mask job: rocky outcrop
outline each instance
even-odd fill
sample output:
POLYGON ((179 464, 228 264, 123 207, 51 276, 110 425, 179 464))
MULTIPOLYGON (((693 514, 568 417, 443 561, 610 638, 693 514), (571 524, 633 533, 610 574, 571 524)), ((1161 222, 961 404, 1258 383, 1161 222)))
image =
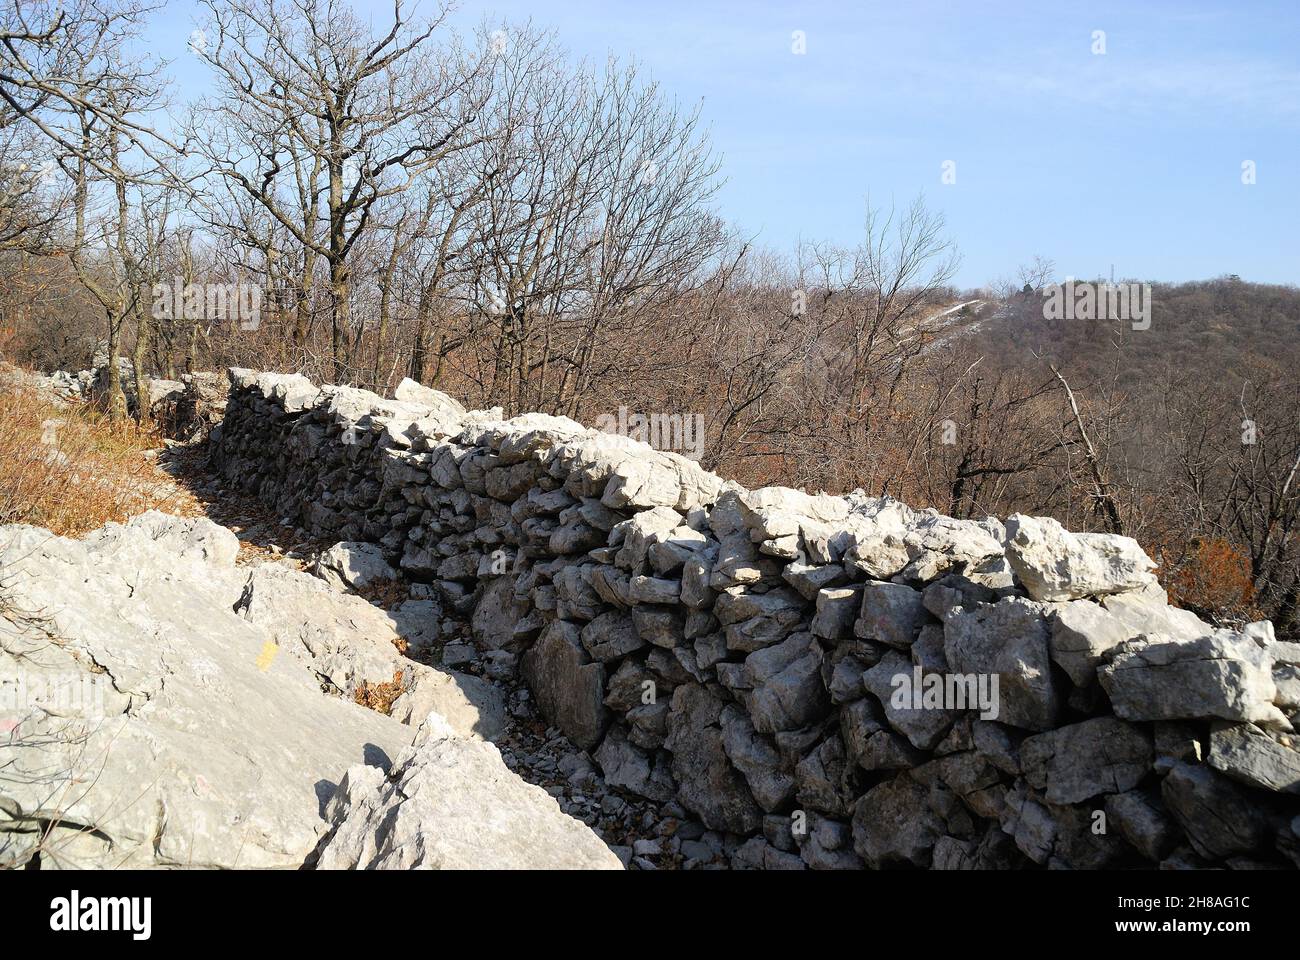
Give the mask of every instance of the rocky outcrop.
POLYGON ((540 787, 526 783, 506 768, 493 744, 422 730, 428 736, 399 755, 388 774, 374 766, 351 766, 325 811, 330 827, 311 862, 321 869, 622 869, 621 860, 580 821, 558 815, 555 800, 540 787))
POLYGON ((315 561, 313 572, 337 588, 364 588, 383 581, 396 579, 399 575, 385 559, 381 550, 374 544, 350 542, 340 542, 322 552, 315 561))
POLYGON ((378 547, 385 562, 427 586, 444 611, 472 624, 480 648, 519 670, 546 717, 598 763, 608 783, 630 795, 680 804, 706 828, 739 839, 728 847, 733 867, 924 867, 939 868, 1295 865, 1296 653, 1264 624, 1221 630, 1169 605, 1146 554, 1129 537, 1069 532, 1047 518, 959 520, 859 492, 837 497, 782 488, 748 490, 703 471, 692 461, 558 417, 465 410, 449 396, 405 383, 394 400, 346 387, 317 387, 301 377, 233 370, 227 415, 211 440, 214 465, 318 537, 378 547))
MULTIPOLYGON (((617 865, 617 861, 584 824, 563 814, 550 796, 518 779, 487 741, 503 724, 499 694, 482 680, 433 669, 398 654, 399 624, 373 605, 285 565, 237 566, 235 534, 212 523, 149 513, 73 541, 30 526, 0 526, 0 863, 12 867, 299 867, 331 830, 329 865, 343 865, 343 836, 360 835, 355 789, 334 801, 339 783, 394 783, 392 791, 366 799, 366 809, 386 819, 392 811, 403 832, 387 835, 385 852, 402 846, 404 833, 425 837, 422 866, 464 866, 472 843, 481 862, 505 866, 617 865), (391 716, 353 703, 366 684, 391 684, 391 716), (442 789, 455 792, 453 830, 448 806, 419 800, 442 789), (350 827, 322 816, 328 803, 333 814, 348 812, 350 827), (419 726, 421 746, 409 750, 419 726)), ((412 865, 404 853, 351 862, 367 866, 412 865)))

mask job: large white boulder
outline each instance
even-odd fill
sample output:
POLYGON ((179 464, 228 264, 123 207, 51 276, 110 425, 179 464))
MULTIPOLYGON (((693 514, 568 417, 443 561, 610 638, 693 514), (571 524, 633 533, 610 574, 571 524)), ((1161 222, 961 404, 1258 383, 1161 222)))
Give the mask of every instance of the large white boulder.
POLYGON ((337 588, 363 588, 380 581, 397 579, 398 574, 386 560, 381 549, 375 544, 352 541, 342 541, 324 550, 317 558, 311 572, 337 588))
POLYGON ((58 538, 36 528, 0 527, 0 562, 8 582, 0 676, 9 701, 0 712, 0 855, 16 867, 38 860, 42 869, 66 867, 297 867, 318 840, 321 806, 349 766, 360 763, 385 764, 411 739, 411 728, 342 699, 323 696, 312 673, 279 649, 269 633, 233 612, 244 574, 219 556, 209 563, 194 563, 194 555, 226 540, 209 521, 165 522, 153 517, 105 531, 82 542, 58 538))
POLYGON ((353 767, 326 812, 332 829, 321 845, 316 865, 320 869, 623 869, 620 859, 582 823, 562 812, 555 799, 540 787, 525 782, 505 766, 496 747, 488 743, 445 736, 434 730, 420 743, 402 753, 389 776, 366 766, 353 767))
POLYGON ((499 734, 505 706, 496 690, 482 680, 438 671, 400 656, 390 620, 380 609, 286 566, 235 567, 235 536, 212 522, 151 513, 73 541, 32 526, 0 526, 0 567, 4 573, 0 620, 0 866, 55 868, 170 867, 299 867, 327 830, 321 814, 346 773, 380 778, 421 729, 422 741, 435 731, 441 755, 466 758, 457 768, 457 796, 472 797, 455 815, 461 829, 457 866, 539 865, 556 849, 592 850, 600 843, 581 822, 538 820, 510 837, 501 832, 498 799, 518 789, 517 780, 483 738, 499 734), (349 695, 358 683, 390 681, 398 669, 406 675, 391 718, 359 705, 349 695))
POLYGON ((1133 539, 1117 535, 1088 533, 1071 533, 1053 518, 1015 514, 1006 521, 1007 556, 1016 575, 1032 598, 1039 601, 1062 601, 1139 589, 1155 582, 1155 564, 1133 539))

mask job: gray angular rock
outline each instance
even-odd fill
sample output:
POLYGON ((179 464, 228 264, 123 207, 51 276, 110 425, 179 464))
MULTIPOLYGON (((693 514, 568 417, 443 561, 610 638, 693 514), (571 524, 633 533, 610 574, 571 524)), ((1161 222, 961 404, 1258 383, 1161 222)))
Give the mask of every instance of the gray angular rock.
POLYGON ((1300 794, 1300 754, 1293 746, 1279 742, 1252 724, 1215 723, 1211 729, 1208 761, 1211 766, 1235 780, 1251 786, 1277 793, 1300 794))
POLYGON ((1156 758, 1154 768, 1159 774, 1167 773, 1177 762, 1201 763, 1203 754, 1198 725, 1189 722, 1167 721, 1158 721, 1153 724, 1153 735, 1156 758))
POLYGON ((1300 711, 1300 665, 1292 663, 1282 663, 1274 661, 1272 670, 1275 686, 1277 691, 1274 702, 1293 723, 1297 720, 1295 714, 1300 711))
POLYGON ((615 557, 615 563, 620 567, 635 574, 641 572, 648 560, 649 550, 652 545, 666 539, 681 525, 682 517, 677 511, 667 506, 661 506, 638 512, 631 518, 617 525, 611 534, 622 533, 621 547, 615 557))
POLYGON ((782 572, 782 578, 793 587, 808 601, 816 600, 820 592, 843 584, 847 579, 842 566, 835 564, 808 564, 797 561, 787 565, 782 572))
POLYGON ((664 607, 639 605, 632 609, 631 618, 637 634, 645 642, 664 649, 670 650, 685 643, 685 618, 679 609, 664 607))
POLYGON ((742 844, 733 855, 731 863, 733 869, 750 870, 801 870, 805 868, 804 862, 797 855, 779 850, 760 837, 754 837, 742 844))
POLYGON ((1047 862, 1048 869, 1096 870, 1108 868, 1131 856, 1130 848, 1118 831, 1109 829, 1103 833, 1097 830, 1097 806, 1085 804, 1065 806, 1046 804, 1054 826, 1054 837, 1051 855, 1047 862))
POLYGON ((862 869, 864 865, 852 848, 853 836, 850 824, 813 813, 810 818, 806 838, 799 848, 799 854, 811 870, 845 870, 862 869))
POLYGON ((709 584, 714 590, 722 590, 741 585, 758 583, 778 565, 773 559, 760 557, 755 546, 746 533, 742 532, 720 533, 718 552, 715 562, 711 566, 709 584))
POLYGON ((556 555, 579 554, 606 545, 606 533, 577 520, 562 524, 551 533, 548 545, 550 552, 556 555))
POLYGON ((978 720, 972 724, 972 740, 975 751, 1005 773, 1015 776, 1021 774, 1021 767, 1019 755, 1019 741, 1012 731, 995 722, 978 720))
POLYGON ((592 587, 587 574, 591 566, 573 563, 567 563, 552 574, 556 600, 556 615, 561 618, 577 621, 590 621, 600 614, 604 609, 601 599, 592 587))
POLYGON ((847 653, 834 660, 826 685, 833 703, 840 704, 847 703, 859 699, 865 691, 862 681, 862 674, 871 664, 851 653, 847 653))
MULTIPOLYGON (((946 621, 950 613, 963 607, 966 602, 965 596, 962 591, 952 586, 946 585, 942 581, 932 583, 925 588, 922 593, 923 604, 929 613, 941 621, 946 621)), ((994 598, 990 595, 980 598, 983 602, 991 602, 994 598)))
POLYGON ((695 557, 697 553, 707 550, 710 541, 707 535, 683 524, 671 530, 665 535, 657 538, 649 547, 648 554, 652 569, 661 576, 669 575, 681 569, 687 561, 695 557))
POLYGON ((644 647, 646 643, 638 634, 629 615, 621 612, 612 611, 602 614, 581 628, 580 638, 583 646, 594 659, 604 662, 616 660, 644 647))
POLYGON ((867 771, 911 768, 923 762, 925 755, 911 746, 908 740, 888 728, 880 706, 870 698, 864 698, 845 705, 840 712, 840 729, 848 758, 867 771))
POLYGON ((1022 780, 1006 793, 1000 815, 1001 827, 1023 854, 1035 863, 1054 869, 1100 869, 1111 865, 1125 856, 1128 848, 1117 831, 1099 832, 1094 829, 1096 822, 1093 809, 1086 805, 1064 806, 1041 802, 1026 786, 1022 780))
POLYGON ((635 603, 660 604, 675 604, 679 602, 681 593, 681 583, 676 580, 643 576, 630 577, 629 596, 635 603))
POLYGON ((713 633, 695 640, 693 647, 698 667, 703 670, 716 666, 728 656, 729 651, 727 650, 725 636, 720 633, 713 633))
POLYGON ((591 661, 581 643, 576 625, 558 620, 552 622, 523 656, 520 666, 521 672, 546 717, 583 749, 592 749, 600 742, 609 718, 604 703, 605 670, 601 663, 591 661))
POLYGON ((305 377, 293 374, 264 373, 256 374, 256 387, 268 399, 274 398, 285 411, 290 413, 299 412, 315 405, 321 398, 322 392, 305 377))
POLYGON ((1076 803, 1104 793, 1121 793, 1135 787, 1150 770, 1152 761, 1152 743, 1149 735, 1136 727, 1111 717, 1098 717, 1026 738, 1020 746, 1019 757, 1025 778, 1031 786, 1044 791, 1047 802, 1058 804, 1076 803))
POLYGON ((847 639, 853 635, 854 624, 861 606, 861 587, 835 587, 819 589, 815 595, 815 613, 810 628, 813 635, 831 640, 847 639))
POLYGON ((1264 844, 1268 834, 1266 815, 1244 790, 1207 766, 1179 763, 1163 779, 1161 793, 1165 806, 1177 821, 1198 853, 1213 859, 1254 852, 1264 844))
POLYGON ((1002 830, 1013 839, 1018 849, 1034 863, 1045 864, 1052 854, 1057 842, 1058 825, 1050 809, 1031 795, 1022 780, 1005 795, 1000 821, 1002 830))
POLYGON ((864 576, 878 580, 886 580, 901 573, 912 559, 904 543, 905 531, 900 528, 897 532, 876 530, 855 533, 853 541, 844 552, 843 563, 846 571, 860 579, 864 576))
POLYGON ((795 778, 796 798, 801 807, 813 809, 834 816, 848 816, 858 792, 854 765, 848 761, 844 745, 837 731, 833 732, 795 766, 795 778))
POLYGON ((658 680, 652 672, 634 658, 630 658, 622 661, 613 675, 609 678, 605 703, 609 708, 625 713, 644 703, 653 702, 657 695, 659 688, 658 680))
POLYGON ((654 704, 641 704, 628 711, 626 717, 631 726, 630 739, 637 745, 647 749, 657 749, 662 747, 667 734, 667 718, 669 710, 669 703, 657 700, 654 704))
POLYGON ((626 457, 613 465, 601 502, 612 508, 649 508, 667 506, 686 511, 713 503, 723 488, 722 480, 705 471, 692 461, 673 453, 658 453, 643 447, 645 452, 636 457, 626 457))
POLYGON ((672 754, 672 773, 679 785, 678 796, 681 803, 711 829, 743 833, 753 832, 761 824, 762 814, 740 773, 731 764, 724 749, 721 722, 723 702, 705 687, 695 684, 685 684, 674 690, 669 717, 669 735, 664 745, 672 754))
POLYGON ((857 801, 852 821, 855 852, 873 869, 898 865, 929 866, 934 845, 945 832, 943 822, 929 809, 929 790, 904 773, 871 788, 857 801))
POLYGON ((1106 596, 1101 599, 1101 606, 1112 616, 1128 626, 1130 638, 1143 634, 1154 639, 1189 640, 1212 633, 1214 628, 1190 611, 1169 606, 1165 591, 1152 584, 1139 590, 1106 596))
MULTIPOLYGON (((932 804, 943 799, 943 791, 934 788, 943 786, 959 797, 971 796, 994 786, 1003 779, 1004 774, 984 757, 973 751, 964 751, 943 756, 915 768, 912 772, 913 779, 930 787, 932 804)), ((954 814, 965 822, 965 812, 944 800, 943 805, 954 807, 944 813, 951 829, 956 826, 954 814)))
POLYGON ((486 649, 505 649, 518 653, 522 645, 515 632, 515 626, 527 614, 528 604, 515 596, 515 578, 506 576, 493 579, 486 585, 473 609, 471 624, 474 637, 479 646, 486 649))
POLYGON ((981 604, 950 617, 945 624, 945 655, 951 670, 958 673, 998 674, 1000 704, 997 718, 1001 723, 1032 730, 1047 730, 1054 726, 1061 705, 1051 674, 1045 606, 1018 598, 1008 598, 993 604, 981 604))
POLYGON ((771 540, 799 533, 803 523, 809 519, 824 522, 846 519, 849 512, 848 504, 841 498, 820 494, 811 495, 789 487, 771 486, 755 490, 740 491, 734 495, 742 521, 751 532, 755 542, 771 540))
POLYGON ((674 784, 669 768, 660 755, 653 756, 629 742, 625 728, 615 723, 593 756, 600 766, 607 785, 656 801, 665 802, 674 796, 674 784))
POLYGON ((1109 662, 1098 669, 1098 676, 1117 716, 1130 720, 1170 720, 1207 718, 1272 723, 1288 729, 1289 723, 1272 702, 1276 694, 1269 657, 1250 638, 1224 631, 1188 641, 1152 641, 1142 637, 1114 648, 1109 662))
POLYGON ((691 661, 681 655, 690 652, 685 648, 675 648, 671 651, 661 647, 654 647, 646 657, 645 664, 667 688, 674 689, 678 686, 693 682, 703 682, 697 675, 698 669, 688 665, 691 661))
POLYGON ((863 586, 860 617, 854 625, 854 631, 857 636, 878 641, 899 649, 909 648, 927 617, 921 592, 902 584, 878 582, 869 582, 863 586))
POLYGON ((1180 838, 1177 828, 1163 810, 1158 798, 1143 791, 1134 790, 1105 797, 1104 808, 1109 825, 1114 827, 1126 841, 1147 859, 1158 863, 1166 857, 1177 844, 1180 838))
POLYGON ((408 378, 403 378, 395 390, 394 396, 397 400, 430 408, 437 414, 444 416, 451 415, 458 417, 465 415, 465 409, 457 400, 445 393, 422 385, 408 378))
POLYGON ((1072 683, 1079 687, 1086 687, 1096 683, 1096 669, 1106 652, 1136 635, 1125 621, 1093 601, 1075 600, 1057 605, 1052 612, 1050 643, 1051 657, 1069 676, 1072 683))
POLYGON ((944 674, 949 673, 945 650, 945 638, 942 626, 935 624, 928 624, 922 628, 910 650, 911 659, 914 665, 922 667, 926 673, 944 674))
POLYGON ((740 588, 731 588, 719 594, 713 609, 720 623, 724 625, 729 649, 742 652, 752 652, 782 641, 799 626, 803 619, 804 604, 801 597, 792 590, 781 588, 760 593, 740 588))
POLYGON ((696 555, 686 560, 682 566, 681 599, 682 603, 695 610, 712 608, 716 594, 709 585, 713 566, 707 558, 696 555))
POLYGON ((781 643, 752 653, 745 659, 741 674, 742 687, 736 694, 743 700, 757 730, 766 733, 800 728, 823 716, 829 708, 829 699, 821 679, 822 653, 820 646, 806 634, 794 634, 781 643))
POLYGON ((743 775, 755 800, 766 812, 783 809, 794 797, 795 781, 793 774, 784 768, 780 755, 771 742, 757 732, 744 711, 732 704, 727 704, 720 715, 724 749, 732 763, 743 775))
POLYGON ((588 568, 588 579, 593 589, 602 601, 613 606, 624 608, 632 607, 634 602, 631 596, 630 577, 625 573, 610 565, 600 564, 588 568))
POLYGON ((896 696, 902 684, 912 684, 914 676, 913 665, 910 659, 896 651, 890 651, 874 666, 862 674, 863 684, 879 701, 888 724, 902 734, 918 749, 931 750, 942 740, 957 718, 957 712, 953 710, 912 705, 911 697, 896 696))

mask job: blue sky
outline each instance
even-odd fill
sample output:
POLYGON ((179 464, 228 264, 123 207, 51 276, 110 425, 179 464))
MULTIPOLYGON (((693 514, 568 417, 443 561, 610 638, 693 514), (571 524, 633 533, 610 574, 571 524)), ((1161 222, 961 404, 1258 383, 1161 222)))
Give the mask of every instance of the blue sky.
MULTIPOLYGON (((1300 283, 1300 5, 1293 0, 1122 2, 948 2, 784 3, 465 0, 452 19, 467 29, 487 16, 548 27, 576 58, 635 57, 682 104, 700 103, 727 181, 719 196, 720 213, 762 245, 788 251, 800 237, 851 245, 860 238, 866 203, 908 202, 919 192, 944 215, 964 258, 957 284, 978 287, 1039 254, 1055 260, 1062 275, 1127 277, 1175 281, 1234 273, 1259 282, 1300 283), (1242 184, 1242 162, 1255 162, 1256 184, 1242 184), (944 160, 955 162, 956 183, 941 183, 944 160), (1093 54, 1093 32, 1105 31, 1105 54, 1093 54), (806 37, 806 54, 792 53, 794 30, 806 37)), ((177 99, 186 99, 204 86, 201 66, 183 50, 197 8, 187 0, 174 0, 151 24, 148 40, 159 55, 173 60, 177 99)), ((384 22, 389 3, 355 0, 355 6, 384 22)))

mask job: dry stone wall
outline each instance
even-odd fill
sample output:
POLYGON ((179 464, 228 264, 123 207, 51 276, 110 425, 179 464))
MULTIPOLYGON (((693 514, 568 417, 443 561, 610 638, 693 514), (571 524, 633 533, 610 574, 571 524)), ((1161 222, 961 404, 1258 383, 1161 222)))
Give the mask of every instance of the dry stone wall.
POLYGON ((450 397, 406 380, 392 399, 287 375, 233 369, 225 419, 211 434, 211 457, 221 472, 314 533, 399 567, 472 625, 475 640, 503 670, 518 670, 547 718, 594 758, 609 786, 655 801, 676 800, 709 828, 743 838, 733 864, 763 868, 1259 867, 1300 865, 1300 756, 1291 733, 1300 700, 1300 646, 1276 641, 1268 622, 1220 630, 1167 603, 1148 556, 1128 537, 1070 533, 1048 518, 964 521, 860 493, 837 497, 777 487, 748 490, 710 474, 688 459, 552 416, 466 410, 450 397))
MULTIPOLYGON (((222 419, 226 395, 227 377, 219 372, 182 373, 180 381, 150 377, 148 381, 148 403, 150 416, 168 437, 186 440, 205 438, 208 430, 222 419)), ((0 385, 8 383, 33 388, 60 406, 70 401, 106 404, 107 376, 108 368, 106 364, 75 373, 56 371, 48 375, 30 372, 0 361, 0 385)), ((120 383, 129 413, 134 417, 139 409, 134 374, 129 361, 119 357, 118 366, 120 383)))

